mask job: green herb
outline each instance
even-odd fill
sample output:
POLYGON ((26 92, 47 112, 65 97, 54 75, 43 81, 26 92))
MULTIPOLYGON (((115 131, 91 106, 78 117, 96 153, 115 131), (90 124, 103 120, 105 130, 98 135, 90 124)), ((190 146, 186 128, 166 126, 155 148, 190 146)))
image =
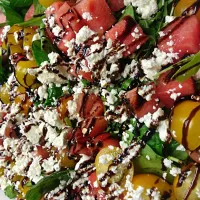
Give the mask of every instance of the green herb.
POLYGON ((120 20, 126 16, 129 16, 134 17, 134 11, 133 6, 129 5, 131 6, 127 6, 124 11, 122 16, 121 16, 120 20))
POLYGON ((45 10, 47 9, 41 5, 38 0, 33 0, 34 8, 34 16, 38 16, 43 15, 45 10))
POLYGON ((41 180, 27 192, 26 196, 26 200, 40 200, 43 195, 55 189, 59 185, 61 180, 64 180, 68 182, 71 178, 71 170, 67 170, 59 172, 57 172, 49 176, 45 177, 41 180))
POLYGON ((155 152, 156 153, 162 156, 163 154, 163 144, 164 144, 161 140, 158 133, 154 133, 154 134, 151 138, 147 143, 155 152))
POLYGON ((33 41, 32 44, 32 48, 33 56, 38 66, 40 66, 42 62, 47 61, 49 60, 48 55, 44 50, 41 45, 41 40, 35 40, 37 41, 33 41))
POLYGON ((10 0, 10 5, 12 5, 14 7, 20 7, 18 8, 26 7, 30 6, 33 2, 33 0, 10 0))
POLYGON ((193 56, 191 61, 190 61, 186 64, 184 65, 173 75, 172 79, 174 78, 179 81, 182 82, 186 80, 197 73, 199 71, 200 67, 200 52, 199 52, 193 56))
POLYGON ((85 87, 89 86, 90 82, 84 79, 81 80, 81 81, 84 86, 85 87))
POLYGON ((17 192, 14 188, 14 185, 10 185, 6 187, 4 191, 5 195, 11 199, 16 198, 18 193, 17 192))
POLYGON ((8 1, 3 0, 1 1, 0 2, 0 8, 4 15, 6 16, 7 24, 11 26, 13 25, 24 21, 23 17, 16 11, 10 6, 10 2, 8 1))
POLYGON ((144 125, 140 128, 139 133, 140 131, 140 136, 137 138, 142 139, 143 137, 143 135, 144 137, 149 129, 146 125, 144 125))
POLYGON ((53 106, 55 102, 55 100, 59 99, 63 94, 63 92, 62 87, 56 87, 54 84, 52 87, 48 88, 48 96, 44 104, 44 106, 53 106))
POLYGON ((122 88, 123 90, 127 90, 131 84, 133 80, 134 79, 125 79, 127 80, 123 81, 121 89, 122 88))
POLYGON ((167 144, 165 148, 168 154, 169 155, 178 159, 184 161, 188 159, 188 155, 187 151, 184 151, 176 150, 177 148, 180 144, 176 141, 173 139, 172 140, 168 145, 167 144))
MULTIPOLYGON (((163 164, 163 157, 158 155, 157 155, 147 144, 144 149, 141 152, 139 157, 135 159, 134 160, 134 172, 137 174, 147 173, 154 174, 158 176, 162 177, 163 173, 163 168, 162 170, 163 164), (150 159, 147 159, 148 158, 150 159)), ((170 174, 169 173, 168 174, 169 170, 168 168, 166 180, 170 183, 174 183, 173 182, 174 177, 170 174)))
POLYGON ((28 20, 29 21, 25 21, 17 24, 20 26, 25 26, 23 27, 32 26, 40 26, 41 22, 42 24, 42 20, 44 17, 44 15, 39 17, 34 17, 28 20))
POLYGON ((70 127, 72 127, 72 123, 70 119, 67 117, 65 117, 64 120, 66 125, 70 127))
POLYGON ((30 187, 34 186, 33 185, 31 181, 28 181, 25 185, 25 186, 30 187))

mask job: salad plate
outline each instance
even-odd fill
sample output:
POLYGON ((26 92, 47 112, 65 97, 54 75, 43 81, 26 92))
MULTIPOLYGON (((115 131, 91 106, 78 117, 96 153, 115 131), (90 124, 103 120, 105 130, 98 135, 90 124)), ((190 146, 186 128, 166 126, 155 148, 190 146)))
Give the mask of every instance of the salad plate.
POLYGON ((196 200, 200 199, 200 37, 200 0, 48 0, 0 0, 0 190, 0 200, 14 199, 19 200, 196 200))

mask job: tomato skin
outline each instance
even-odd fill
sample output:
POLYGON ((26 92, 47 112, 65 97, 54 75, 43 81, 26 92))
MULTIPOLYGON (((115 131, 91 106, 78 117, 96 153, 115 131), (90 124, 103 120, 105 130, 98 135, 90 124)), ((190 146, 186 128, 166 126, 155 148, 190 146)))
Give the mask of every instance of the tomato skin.
POLYGON ((156 94, 157 96, 164 105, 168 108, 172 108, 175 102, 175 100, 170 97, 173 93, 178 94, 178 98, 190 95, 195 94, 195 86, 194 82, 192 78, 190 78, 182 83, 175 80, 174 80, 167 82, 166 83, 166 79, 170 72, 166 72, 161 75, 158 80, 158 85, 156 89, 156 94))
MULTIPOLYGON (((174 16, 181 16, 186 9, 193 5, 196 1, 197 0, 180 0, 177 4, 174 10, 174 16)), ((200 21, 200 12, 199 10, 196 14, 197 17, 200 21)))
POLYGON ((133 111, 134 110, 137 108, 138 108, 139 102, 139 97, 137 88, 135 88, 129 91, 125 94, 125 99, 128 100, 129 105, 133 111))
MULTIPOLYGON (((6 17, 0 10, 0 22, 2 23, 6 22, 6 17)), ((0 35, 1 35, 4 28, 2 28, 4 27, 0 28, 0 35)), ((0 46, 1 46, 3 42, 0 40, 0 46)))
POLYGON ((94 94, 90 94, 90 95, 86 97, 85 104, 83 110, 83 117, 86 118, 91 117, 95 117, 102 116, 104 112, 104 107, 103 102, 100 97, 94 94))
POLYGON ((84 127, 86 130, 87 131, 91 129, 90 133, 89 131, 89 136, 92 138, 97 136, 98 135, 103 133, 106 129, 108 125, 108 123, 105 119, 104 117, 100 117, 94 118, 90 117, 92 118, 89 118, 83 121, 82 127, 81 127, 83 132, 84 127))
POLYGON ((170 130, 175 140, 184 146, 187 150, 191 150, 192 151, 199 147, 200 146, 199 129, 200 111, 197 109, 200 107, 200 103, 195 101, 187 100, 181 102, 174 107, 171 117, 170 130), (193 117, 188 121, 188 119, 191 114, 196 108, 197 110, 197 111, 193 117), (184 127, 185 122, 189 125, 187 131, 184 127), (186 133, 184 132, 182 131, 186 131, 186 133))
POLYGON ((46 148, 43 148, 42 146, 37 146, 36 149, 35 153, 37 157, 38 156, 42 157, 42 159, 47 159, 48 158, 50 153, 49 152, 46 148))

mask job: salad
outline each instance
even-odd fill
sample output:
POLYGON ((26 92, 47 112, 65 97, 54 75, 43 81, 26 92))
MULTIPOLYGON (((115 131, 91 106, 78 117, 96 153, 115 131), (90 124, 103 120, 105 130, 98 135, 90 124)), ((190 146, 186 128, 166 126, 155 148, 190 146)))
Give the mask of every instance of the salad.
POLYGON ((200 199, 200 62, 200 0, 69 0, 65 1, 49 0, 0 0, 0 116, 0 187, 9 199, 26 200, 136 200, 195 200, 200 199))

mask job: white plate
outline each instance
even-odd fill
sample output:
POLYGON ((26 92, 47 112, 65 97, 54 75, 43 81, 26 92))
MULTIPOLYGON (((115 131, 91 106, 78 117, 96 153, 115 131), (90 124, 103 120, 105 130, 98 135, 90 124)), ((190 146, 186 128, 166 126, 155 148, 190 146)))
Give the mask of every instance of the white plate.
POLYGON ((5 196, 3 191, 0 190, 0 200, 11 200, 5 196))

